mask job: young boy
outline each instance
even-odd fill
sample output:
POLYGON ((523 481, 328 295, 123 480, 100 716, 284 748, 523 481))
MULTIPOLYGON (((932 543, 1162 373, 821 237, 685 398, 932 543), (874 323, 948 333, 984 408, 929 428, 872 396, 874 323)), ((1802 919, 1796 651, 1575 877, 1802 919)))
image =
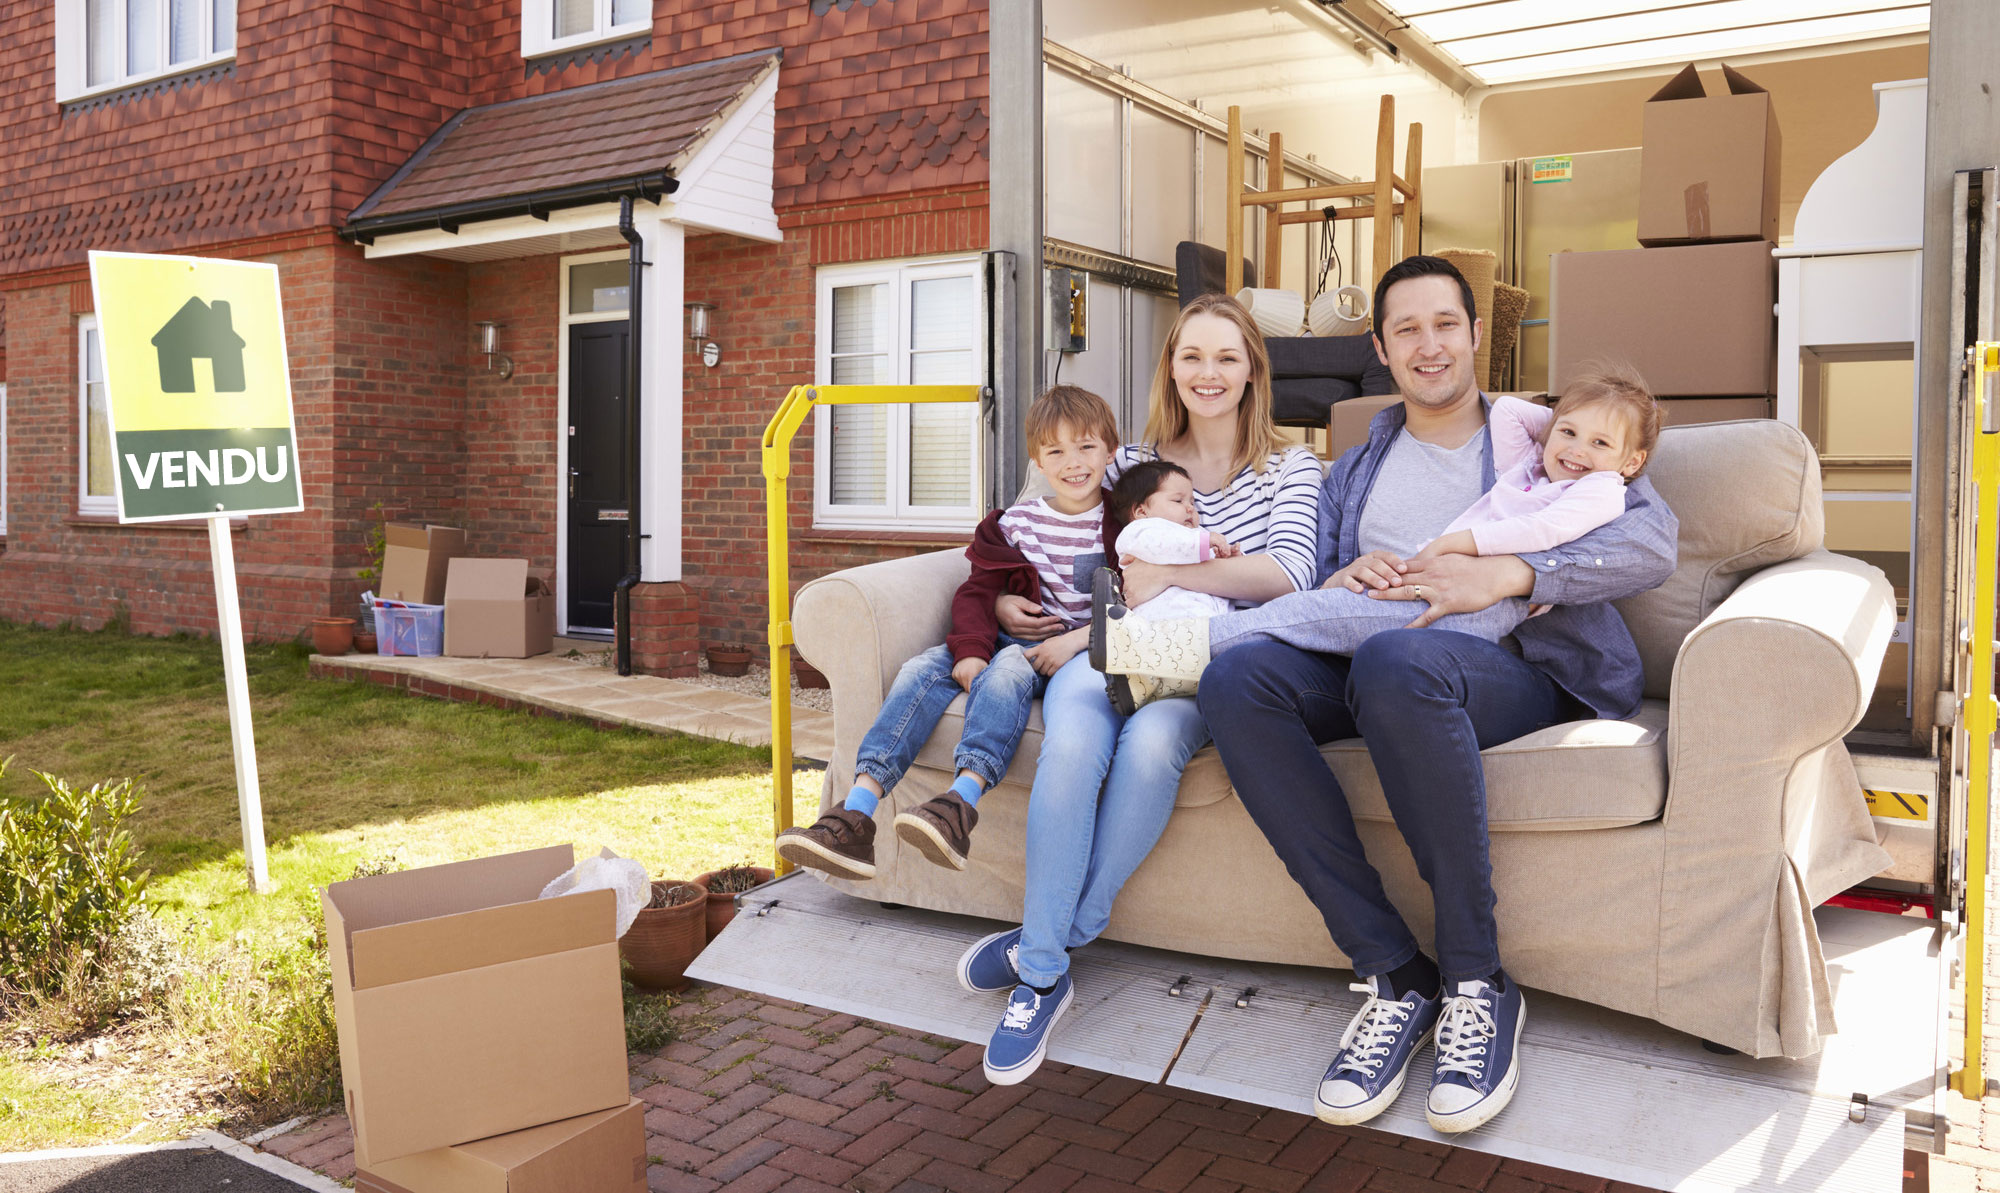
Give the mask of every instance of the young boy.
POLYGON ((1052 492, 991 514, 978 526, 967 552, 973 571, 953 596, 947 641, 912 658, 902 667, 857 754, 855 781, 844 802, 808 827, 787 829, 777 839, 778 853, 790 862, 853 881, 874 877, 875 810, 883 794, 898 783, 960 689, 969 693, 954 763, 958 773, 949 790, 894 818, 897 835, 938 865, 964 870, 981 795, 1004 775, 1023 735, 1032 703, 1046 687, 1048 677, 1088 645, 1092 574, 1105 562, 1103 478, 1117 439, 1116 418, 1101 397, 1075 386, 1057 385, 1033 401, 1025 420, 1026 437, 1052 492), (993 604, 1001 592, 1038 598, 1044 612, 1061 619, 1068 630, 1040 643, 1021 642, 999 632, 993 604))

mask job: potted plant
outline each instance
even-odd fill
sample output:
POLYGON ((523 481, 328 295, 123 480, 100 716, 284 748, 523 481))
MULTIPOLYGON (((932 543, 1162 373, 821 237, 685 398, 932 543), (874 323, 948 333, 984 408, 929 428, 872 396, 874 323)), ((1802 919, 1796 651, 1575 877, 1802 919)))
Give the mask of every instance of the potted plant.
POLYGON ((673 880, 657 880, 652 883, 652 901, 640 911, 618 946, 634 985, 649 989, 678 990, 687 985, 686 969, 707 942, 705 889, 698 884, 673 880))
POLYGON ((722 676, 739 677, 747 674, 751 657, 748 649, 737 643, 725 643, 708 646, 707 657, 711 673, 722 676))
POLYGON ((312 638, 315 652, 321 655, 344 655, 354 646, 356 620, 348 617, 315 617, 312 622, 312 638))
POLYGON ((376 634, 372 629, 357 629, 354 635, 353 644, 355 650, 360 653, 367 654, 373 654, 378 653, 378 642, 376 634))
POLYGON ((713 940, 736 914, 735 897, 740 894, 772 880, 775 875, 771 868, 741 863, 704 873, 693 880, 706 890, 706 919, 708 938, 713 940))
POLYGON ((793 647, 792 652, 793 672, 801 689, 828 689, 830 684, 826 676, 809 662, 793 647))

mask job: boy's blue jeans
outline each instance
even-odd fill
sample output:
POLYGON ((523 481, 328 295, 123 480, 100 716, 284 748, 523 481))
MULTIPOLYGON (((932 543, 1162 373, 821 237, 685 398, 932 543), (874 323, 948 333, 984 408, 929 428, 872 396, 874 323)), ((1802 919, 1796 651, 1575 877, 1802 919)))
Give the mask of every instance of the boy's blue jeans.
MULTIPOLYGON (((990 789, 1005 773, 1023 737, 1033 701, 1046 689, 1047 679, 1037 673, 1025 657, 1024 648, 1033 645, 1001 633, 993 657, 972 683, 964 715, 963 732, 954 756, 954 771, 970 770, 990 789)), ((873 725, 860 743, 855 771, 875 779, 886 793, 899 783, 961 689, 951 676, 954 661, 949 646, 939 645, 914 656, 902 666, 873 725)))

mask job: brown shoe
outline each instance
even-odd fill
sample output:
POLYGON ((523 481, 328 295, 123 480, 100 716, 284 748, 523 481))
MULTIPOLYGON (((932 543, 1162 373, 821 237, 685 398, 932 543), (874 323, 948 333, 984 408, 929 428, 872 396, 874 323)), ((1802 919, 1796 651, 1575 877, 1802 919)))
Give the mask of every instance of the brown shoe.
POLYGON ((970 847, 969 836, 978 819, 977 808, 965 802, 956 792, 948 790, 913 809, 898 814, 894 822, 898 838, 920 850, 931 862, 956 870, 965 870, 970 847))
POLYGON ((874 846, 877 826, 871 817, 839 806, 825 814, 811 826, 786 829, 776 838, 779 856, 795 865, 813 868, 842 879, 865 880, 875 877, 874 846))

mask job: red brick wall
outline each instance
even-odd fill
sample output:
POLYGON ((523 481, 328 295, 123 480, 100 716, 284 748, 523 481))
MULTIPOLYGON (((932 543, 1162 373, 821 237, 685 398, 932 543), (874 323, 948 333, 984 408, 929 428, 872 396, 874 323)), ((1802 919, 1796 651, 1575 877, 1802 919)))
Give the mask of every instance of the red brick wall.
POLYGON ((464 469, 465 517, 472 547, 480 554, 528 558, 533 568, 553 568, 556 564, 556 519, 561 480, 558 475, 559 256, 546 256, 471 265, 468 274, 468 319, 500 322, 500 349, 514 360, 514 376, 504 381, 486 370, 484 357, 473 354, 469 376, 464 469))

